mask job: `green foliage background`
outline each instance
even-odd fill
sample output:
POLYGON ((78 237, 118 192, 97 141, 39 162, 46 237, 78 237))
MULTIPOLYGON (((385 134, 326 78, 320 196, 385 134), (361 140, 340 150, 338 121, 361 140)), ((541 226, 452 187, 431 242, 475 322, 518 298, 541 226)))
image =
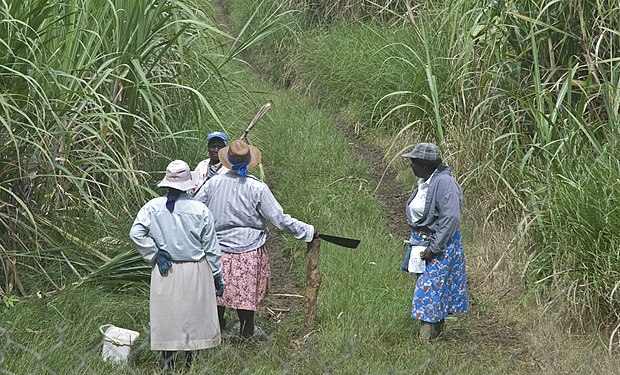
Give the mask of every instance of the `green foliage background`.
MULTIPOLYGON (((365 247, 354 254, 328 245, 323 248, 319 330, 300 345, 300 316, 278 323, 260 317, 273 337, 266 350, 226 344, 219 351, 203 353, 193 374, 208 368, 219 373, 271 373, 286 369, 294 373, 411 373, 412 369, 424 373, 587 373, 616 373, 617 363, 596 345, 590 352, 546 352, 525 347, 515 363, 511 339, 482 336, 476 317, 484 321, 493 303, 477 293, 487 279, 474 274, 472 292, 476 315, 449 322, 455 335, 436 345, 411 344, 416 329, 404 312, 410 302, 411 280, 397 270, 401 255, 400 239, 392 237, 365 166, 353 157, 337 127, 345 122, 364 139, 383 149, 389 162, 417 141, 435 140, 466 191, 465 239, 470 239, 468 254, 478 262, 503 256, 513 246, 505 261, 524 278, 509 278, 510 283, 525 282, 529 293, 565 314, 556 323, 598 328, 612 351, 618 324, 620 163, 618 159, 620 11, 614 2, 530 0, 511 1, 453 0, 415 2, 410 10, 404 2, 231 0, 226 2, 237 36, 220 31, 211 4, 203 1, 125 0, 26 1, 0 3, 0 88, 0 273, 3 301, 1 366, 16 373, 70 369, 94 374, 114 371, 100 359, 98 325, 111 322, 148 332, 145 282, 150 272, 127 242, 126 233, 137 208, 157 193, 153 188, 167 162, 180 157, 194 166, 204 155, 203 137, 213 129, 239 134, 262 103, 271 99, 275 105, 251 137, 262 150, 269 181, 288 213, 337 234, 360 238, 365 247), (511 244, 493 244, 497 228, 516 228, 517 235, 511 244), (254 65, 275 88, 247 70, 247 63, 254 65), (501 256, 484 247, 498 247, 501 256)), ((282 240, 293 272, 303 279, 304 247, 286 236, 282 240)), ((157 358, 142 340, 131 373, 153 373, 157 358)), ((410 189, 409 171, 394 162, 405 189, 410 189)))

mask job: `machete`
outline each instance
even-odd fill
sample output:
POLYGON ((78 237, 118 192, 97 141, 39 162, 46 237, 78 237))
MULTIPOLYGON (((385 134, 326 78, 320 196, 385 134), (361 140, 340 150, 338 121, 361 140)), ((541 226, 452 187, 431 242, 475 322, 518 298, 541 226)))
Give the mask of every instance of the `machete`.
POLYGON ((360 240, 340 237, 319 233, 319 238, 328 242, 341 246, 354 249, 358 246, 361 241, 360 240))

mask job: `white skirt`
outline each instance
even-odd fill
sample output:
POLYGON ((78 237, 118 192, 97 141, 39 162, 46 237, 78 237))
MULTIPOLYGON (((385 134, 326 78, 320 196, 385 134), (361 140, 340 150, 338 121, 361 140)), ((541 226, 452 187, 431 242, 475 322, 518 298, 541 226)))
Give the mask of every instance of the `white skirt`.
POLYGON ((157 266, 153 267, 151 276, 150 305, 151 350, 187 351, 211 348, 221 344, 221 337, 218 319, 215 291, 212 273, 205 256, 200 262, 189 262, 173 263, 166 276, 162 277, 157 266))

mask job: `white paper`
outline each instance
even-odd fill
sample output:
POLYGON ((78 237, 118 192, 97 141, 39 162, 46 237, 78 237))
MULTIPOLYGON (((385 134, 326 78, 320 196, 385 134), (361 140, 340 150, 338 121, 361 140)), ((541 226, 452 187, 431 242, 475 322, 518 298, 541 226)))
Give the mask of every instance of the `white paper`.
POLYGON ((421 259, 421 254, 426 250, 426 246, 412 246, 408 266, 408 273, 424 273, 425 269, 425 260, 421 259))

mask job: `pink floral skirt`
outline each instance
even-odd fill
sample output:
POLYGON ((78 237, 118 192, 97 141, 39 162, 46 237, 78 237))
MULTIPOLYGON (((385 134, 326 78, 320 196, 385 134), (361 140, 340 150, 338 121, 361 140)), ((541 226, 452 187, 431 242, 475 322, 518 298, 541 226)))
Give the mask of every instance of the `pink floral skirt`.
POLYGON ((264 246, 258 249, 243 253, 232 253, 222 252, 221 258, 223 273, 223 279, 225 283, 225 289, 224 293, 221 297, 217 297, 217 305, 231 308, 256 311, 258 310, 268 291, 270 275, 270 263, 267 248, 264 246))

